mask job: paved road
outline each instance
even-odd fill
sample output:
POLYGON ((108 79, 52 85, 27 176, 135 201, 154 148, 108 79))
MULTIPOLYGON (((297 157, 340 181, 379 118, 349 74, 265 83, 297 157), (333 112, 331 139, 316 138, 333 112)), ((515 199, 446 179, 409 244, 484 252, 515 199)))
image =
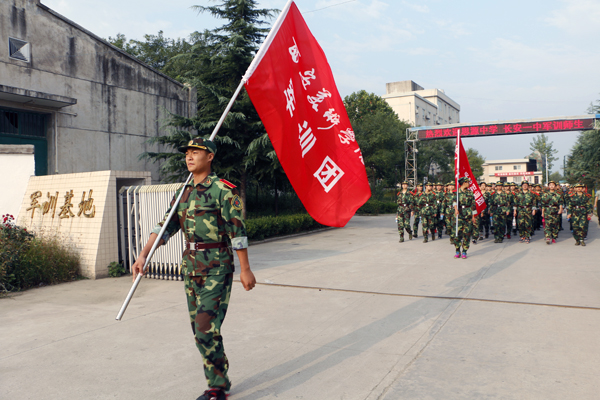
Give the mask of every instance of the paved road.
MULTIPOLYGON (((236 282, 229 311, 223 330, 233 384, 231 400, 277 399, 579 399, 600 399, 600 229, 592 222, 587 247, 575 247, 569 234, 562 231, 557 245, 545 245, 539 233, 529 245, 512 240, 496 245, 491 239, 472 246, 468 260, 455 260, 447 238, 424 244, 421 239, 399 244, 392 215, 375 217, 354 217, 348 227, 251 246, 249 255, 260 285, 248 293, 236 282)), ((144 279, 121 323, 114 320, 131 283, 126 277, 72 283, 36 289, 0 301, 0 399, 195 399, 205 387, 200 356, 194 347, 181 282, 144 279)))

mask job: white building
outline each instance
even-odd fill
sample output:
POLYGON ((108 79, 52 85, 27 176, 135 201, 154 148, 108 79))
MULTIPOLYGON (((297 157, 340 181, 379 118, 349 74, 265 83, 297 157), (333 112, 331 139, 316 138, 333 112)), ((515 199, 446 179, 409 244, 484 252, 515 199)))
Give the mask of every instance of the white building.
POLYGON ((527 159, 517 159, 495 160, 485 162, 482 166, 483 168, 483 175, 480 179, 488 184, 497 182, 498 181, 520 184, 523 180, 527 180, 530 183, 542 183, 542 172, 537 170, 537 161, 534 159, 527 159))
POLYGON ((460 105, 445 94, 444 90, 438 89, 425 89, 411 80, 406 81, 386 83, 386 94, 382 96, 397 114, 400 120, 404 120, 415 126, 431 126, 438 125, 455 124, 460 122, 460 105))

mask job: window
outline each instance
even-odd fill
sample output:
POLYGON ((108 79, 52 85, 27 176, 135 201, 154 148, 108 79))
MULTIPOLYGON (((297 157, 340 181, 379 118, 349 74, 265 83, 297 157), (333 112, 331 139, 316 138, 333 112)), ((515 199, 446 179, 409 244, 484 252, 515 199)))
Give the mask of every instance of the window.
POLYGON ((9 56, 10 58, 26 62, 28 63, 30 60, 30 44, 22 40, 17 39, 9 37, 9 56))
POLYGON ((520 184, 522 182, 522 178, 521 176, 517 176, 516 178, 515 176, 513 181, 518 184, 520 184))
POLYGON ((514 165, 513 168, 515 170, 521 170, 522 166, 520 165, 514 165))
POLYGON ((502 170, 502 166, 501 165, 499 166, 495 166, 495 170, 497 171, 501 171, 502 170))

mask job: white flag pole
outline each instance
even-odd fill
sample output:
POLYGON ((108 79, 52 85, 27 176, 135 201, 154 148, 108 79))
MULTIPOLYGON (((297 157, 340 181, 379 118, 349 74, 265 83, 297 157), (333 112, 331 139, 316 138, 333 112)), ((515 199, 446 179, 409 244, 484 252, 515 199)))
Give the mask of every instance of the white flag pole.
POLYGON ((457 168, 456 175, 456 187, 457 197, 456 201, 458 213, 456 216, 456 223, 455 238, 458 237, 458 221, 460 216, 459 193, 460 189, 459 185, 460 169, 460 130, 459 128, 457 133, 456 154, 456 170, 457 168))

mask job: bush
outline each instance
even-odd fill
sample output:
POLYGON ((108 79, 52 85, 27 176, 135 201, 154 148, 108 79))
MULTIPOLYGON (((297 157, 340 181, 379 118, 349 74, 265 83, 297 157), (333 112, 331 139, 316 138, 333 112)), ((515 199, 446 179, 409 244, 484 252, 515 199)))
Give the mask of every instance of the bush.
POLYGON ((52 284, 78 279, 80 262, 78 252, 64 245, 57 236, 46 238, 36 237, 24 228, 14 225, 14 220, 12 216, 6 214, 3 218, 3 223, 0 227, 0 292, 5 292, 22 290, 43 284, 52 284))
POLYGON ((396 213, 397 209, 397 204, 394 202, 384 202, 376 200, 369 199, 366 203, 357 210, 357 214, 362 215, 374 215, 383 214, 396 213))
POLYGON ((324 226, 316 222, 309 214, 294 214, 275 217, 271 216, 248 219, 246 222, 246 229, 249 240, 262 240, 266 238, 297 233, 317 229, 324 226))
POLYGON ((109 264, 108 268, 110 277, 119 277, 125 274, 127 272, 126 271, 122 264, 114 261, 109 264))

